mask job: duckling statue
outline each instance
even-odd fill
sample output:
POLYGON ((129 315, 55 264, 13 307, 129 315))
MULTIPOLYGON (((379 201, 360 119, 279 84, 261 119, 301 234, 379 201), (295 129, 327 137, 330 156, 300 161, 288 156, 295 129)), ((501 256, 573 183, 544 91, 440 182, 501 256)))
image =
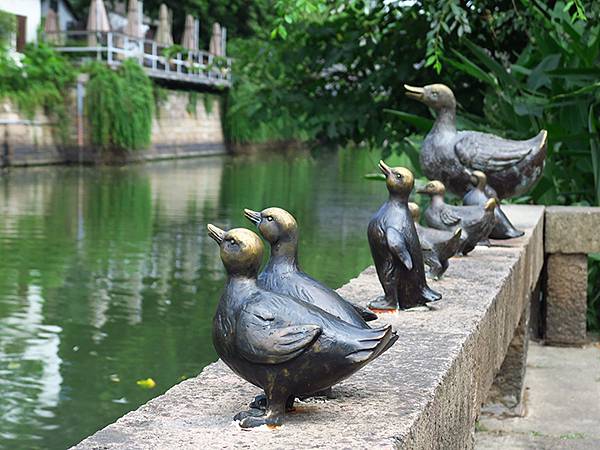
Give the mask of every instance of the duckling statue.
POLYGON ((490 198, 484 205, 470 206, 459 206, 447 205, 444 200, 445 190, 444 184, 437 179, 426 184, 424 188, 417 190, 418 193, 430 196, 431 200, 429 207, 425 210, 424 217, 428 225, 439 230, 455 231, 458 227, 462 228, 461 244, 459 250, 464 255, 470 253, 480 241, 486 241, 495 223, 494 211, 497 204, 495 198, 490 198))
POLYGON ((312 304, 353 325, 363 328, 369 327, 365 322, 377 319, 377 315, 366 308, 349 302, 344 299, 336 292, 303 272, 298 263, 298 243, 299 235, 297 222, 291 214, 282 208, 272 207, 259 212, 248 209, 244 210, 245 217, 257 226, 260 233, 270 244, 271 250, 269 261, 260 275, 258 281, 260 287, 277 293, 294 297, 312 304))
MULTIPOLYGON (((463 205, 484 205, 490 198, 497 198, 497 196, 491 187, 487 187, 487 177, 482 171, 473 171, 471 178, 472 186, 463 198, 463 205), (485 193, 491 193, 492 197, 485 193)), ((509 239, 523 236, 524 232, 516 229, 502 210, 498 200, 498 205, 495 210, 496 223, 490 235, 491 239, 509 239)))
POLYGON ((457 228, 453 232, 425 227, 419 224, 420 216, 420 208, 415 202, 409 202, 408 206, 415 225, 423 253, 424 263, 429 267, 429 271, 432 277, 437 280, 443 275, 449 266, 448 260, 458 252, 461 244, 461 227, 457 228))
POLYGON ((411 172, 403 167, 391 168, 380 160, 379 167, 386 178, 386 183, 389 194, 389 198, 372 218, 368 226, 368 240, 378 276, 384 291, 384 296, 370 303, 369 307, 373 309, 384 310, 406 309, 442 299, 441 295, 428 287, 426 280, 422 252, 417 233, 412 217, 408 209, 408 199, 414 185, 414 178, 411 172))
POLYGON ((218 355, 234 372, 247 381, 263 389, 267 400, 266 410, 256 409, 241 412, 234 417, 244 429, 263 425, 276 426, 283 424, 286 408, 291 407, 296 396, 307 396, 326 389, 351 375, 387 350, 398 338, 389 326, 373 329, 356 327, 310 304, 294 298, 265 290, 257 286, 257 275, 262 261, 263 245, 259 237, 250 230, 239 228, 225 231, 209 223, 207 234, 219 244, 221 258, 228 275, 227 282, 213 321, 213 342, 218 355))
MULTIPOLYGON (((506 139, 492 134, 473 131, 457 131, 455 123, 456 115, 456 103, 454 95, 450 88, 442 84, 433 84, 423 87, 416 87, 405 85, 406 95, 425 104, 437 112, 435 123, 423 142, 420 157, 420 163, 425 175, 431 180, 441 180, 451 191, 462 198, 468 190, 472 171, 479 170, 487 174, 489 185, 496 192, 499 200, 523 194, 533 187, 541 176, 546 156, 547 133, 544 129, 535 137, 523 141, 506 139)), ((491 197, 491 192, 485 192, 491 197)))

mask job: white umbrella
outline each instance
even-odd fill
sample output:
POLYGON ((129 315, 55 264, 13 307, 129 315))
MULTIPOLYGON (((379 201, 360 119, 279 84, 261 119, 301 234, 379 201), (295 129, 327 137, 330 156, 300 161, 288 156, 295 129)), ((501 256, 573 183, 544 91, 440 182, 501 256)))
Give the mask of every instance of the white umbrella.
POLYGON ((169 18, 169 12, 167 7, 164 3, 160 5, 159 14, 159 23, 156 38, 156 42, 160 44, 165 46, 169 46, 173 45, 173 39, 171 31, 171 26, 169 18))
POLYGON ((186 16, 184 32, 182 38, 181 42, 181 46, 189 50, 196 51, 198 50, 198 43, 195 37, 195 24, 194 20, 192 16, 188 14, 186 16))
MULTIPOLYGON (((104 4, 102 0, 92 0, 90 6, 86 30, 90 32, 110 32, 110 26, 107 13, 104 4)), ((90 34, 88 37, 88 45, 93 47, 97 45, 97 39, 95 34, 90 34)))
POLYGON ((138 38, 142 38, 142 28, 140 20, 140 15, 141 17, 138 1, 136 0, 129 0, 128 6, 127 19, 127 25, 125 29, 125 34, 138 38))
POLYGON ((44 26, 44 32, 46 37, 46 41, 53 44, 61 44, 61 35, 57 33, 61 30, 59 30, 58 17, 56 13, 53 9, 49 9, 46 16, 44 26))
POLYGON ((221 32, 221 27, 219 23, 215 22, 212 28, 212 34, 209 45, 209 52, 217 56, 222 56, 221 41, 222 37, 221 32))

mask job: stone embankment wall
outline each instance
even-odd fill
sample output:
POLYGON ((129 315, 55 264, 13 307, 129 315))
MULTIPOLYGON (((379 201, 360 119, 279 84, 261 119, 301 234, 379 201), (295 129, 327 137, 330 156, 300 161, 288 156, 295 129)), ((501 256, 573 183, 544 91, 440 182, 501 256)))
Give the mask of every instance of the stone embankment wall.
POLYGON ((77 145, 77 117, 74 105, 69 132, 69 143, 65 145, 60 139, 57 125, 40 110, 33 118, 26 117, 9 101, 0 101, 0 166, 21 166, 45 164, 130 162, 157 159, 177 158, 226 153, 221 121, 220 103, 217 95, 212 95, 206 104, 200 94, 194 108, 189 108, 190 100, 188 92, 169 90, 165 98, 157 108, 153 124, 151 145, 148 149, 126 152, 104 152, 92 146, 89 141, 89 126, 83 117, 83 146, 77 145))
POLYGON ((13 104, 4 100, 0 105, 0 167, 10 165, 13 161, 16 165, 29 164, 50 164, 63 162, 63 154, 55 143, 56 142, 54 125, 45 114, 40 111, 32 118, 28 118, 19 112, 13 104))

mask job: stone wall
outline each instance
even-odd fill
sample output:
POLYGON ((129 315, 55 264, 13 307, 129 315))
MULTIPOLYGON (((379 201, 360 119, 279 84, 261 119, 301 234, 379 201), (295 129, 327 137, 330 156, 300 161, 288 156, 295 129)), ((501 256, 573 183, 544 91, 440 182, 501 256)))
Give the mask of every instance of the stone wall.
POLYGON ((1 101, 0 106, 0 167, 10 165, 10 161, 19 164, 24 160, 29 164, 51 164, 62 161, 64 157, 56 143, 54 126, 47 116, 40 111, 31 119, 18 111, 16 107, 9 101, 1 101))
POLYGON ((76 112, 73 106, 72 121, 69 143, 65 145, 59 138, 56 125, 40 110, 32 120, 25 116, 10 102, 6 100, 0 103, 0 166, 21 166, 45 164, 80 163, 115 163, 159 159, 190 157, 226 153, 222 128, 219 96, 211 94, 205 106, 203 94, 198 94, 195 108, 190 107, 190 94, 182 91, 168 90, 166 97, 155 113, 150 149, 127 152, 103 152, 93 147, 89 141, 89 128, 84 118, 84 146, 77 146, 76 112))

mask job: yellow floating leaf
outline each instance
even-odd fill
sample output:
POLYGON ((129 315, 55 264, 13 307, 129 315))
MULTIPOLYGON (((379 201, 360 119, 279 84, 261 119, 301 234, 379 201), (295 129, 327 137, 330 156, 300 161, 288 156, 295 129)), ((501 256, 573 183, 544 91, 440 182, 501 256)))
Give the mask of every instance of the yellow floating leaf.
POLYGON ((151 389, 155 387, 156 386, 156 382, 151 378, 147 378, 147 379, 136 380, 136 384, 142 388, 147 389, 151 389))

